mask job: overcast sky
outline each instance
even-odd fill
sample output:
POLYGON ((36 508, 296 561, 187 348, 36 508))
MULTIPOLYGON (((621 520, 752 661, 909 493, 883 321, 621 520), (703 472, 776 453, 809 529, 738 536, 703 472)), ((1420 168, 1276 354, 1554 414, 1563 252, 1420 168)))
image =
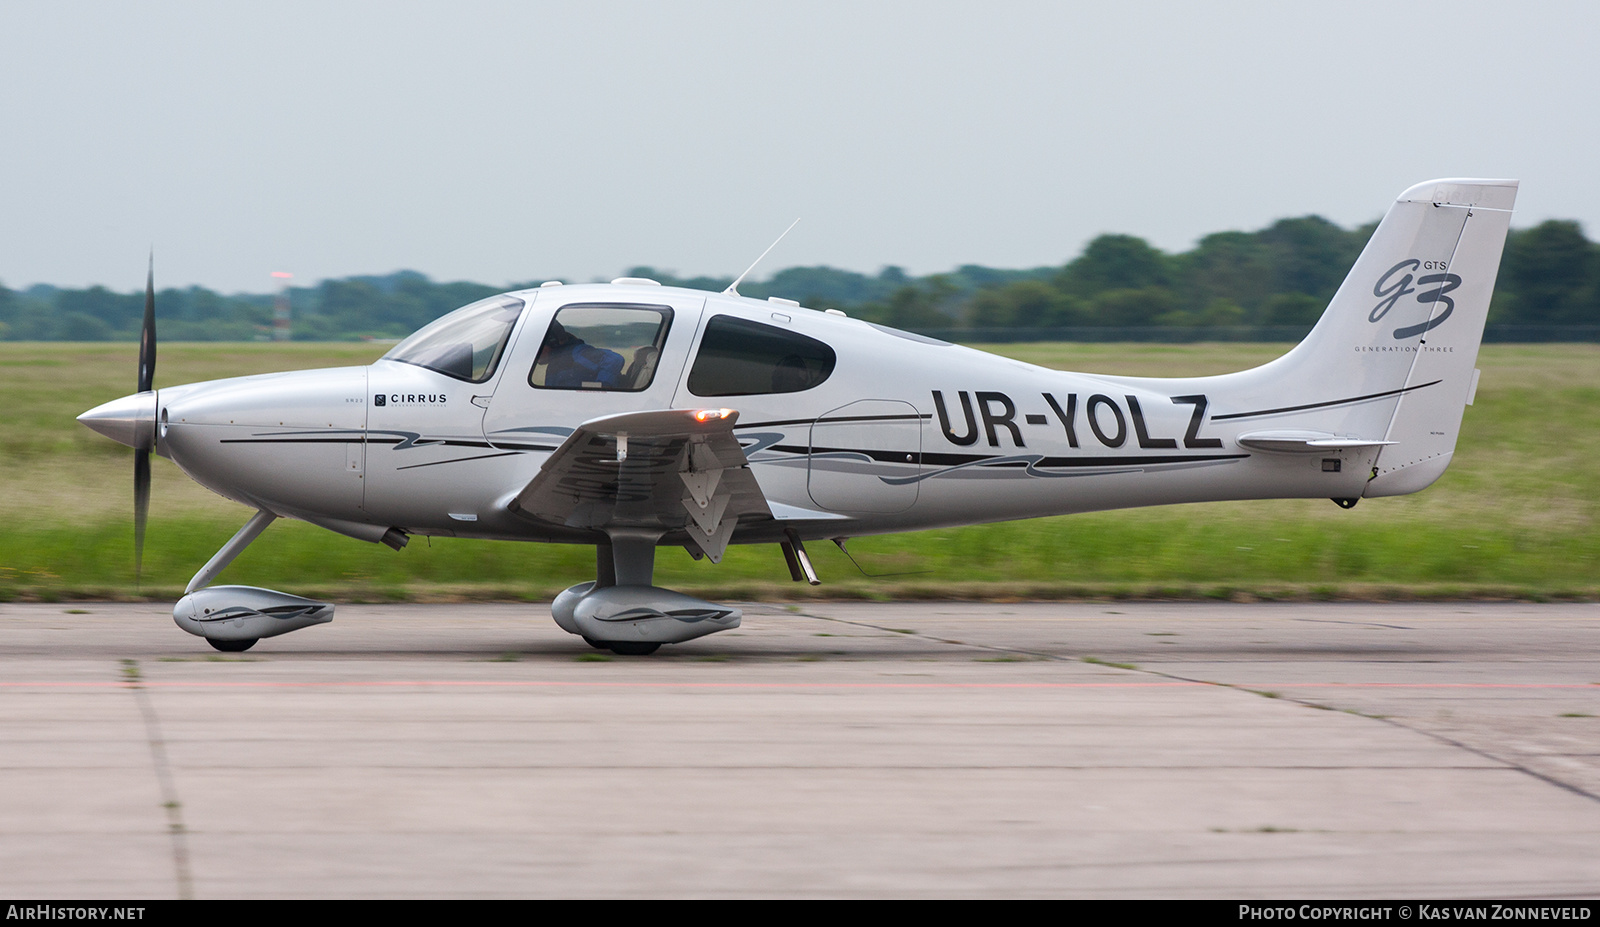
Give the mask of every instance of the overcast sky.
POLYGON ((665 2, 87 3, 4 0, 0 4, 0 283, 138 288, 153 244, 159 285, 266 292, 272 270, 293 271, 297 282, 410 268, 440 280, 509 281, 610 277, 641 263, 686 274, 738 274, 797 216, 803 220, 755 274, 814 263, 870 272, 892 263, 919 275, 970 263, 1013 268, 1063 263, 1100 232, 1134 233, 1167 250, 1186 250, 1202 235, 1315 212, 1348 227, 1377 217, 1403 188, 1444 176, 1520 177, 1517 227, 1568 217, 1600 230, 1600 188, 1582 179, 1600 149, 1600 3, 1205 3, 665 2))

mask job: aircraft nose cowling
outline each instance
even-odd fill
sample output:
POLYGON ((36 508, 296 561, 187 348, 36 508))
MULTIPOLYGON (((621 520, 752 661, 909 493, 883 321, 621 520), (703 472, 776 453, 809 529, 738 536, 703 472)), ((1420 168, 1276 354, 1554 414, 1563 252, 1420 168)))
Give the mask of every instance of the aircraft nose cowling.
POLYGON ((152 390, 123 397, 96 407, 77 417, 78 421, 98 433, 118 442, 139 450, 149 450, 154 447, 157 415, 157 392, 152 390))

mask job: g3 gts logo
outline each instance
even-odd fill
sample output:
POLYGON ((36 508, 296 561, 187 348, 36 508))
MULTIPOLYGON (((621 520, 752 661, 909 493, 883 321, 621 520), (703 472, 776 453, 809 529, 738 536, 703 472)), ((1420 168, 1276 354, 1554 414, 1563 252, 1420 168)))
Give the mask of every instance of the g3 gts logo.
POLYGON ((1443 270, 1449 265, 1443 261, 1422 262, 1416 259, 1407 259, 1391 267, 1375 284, 1372 294, 1381 300, 1369 313, 1369 321, 1377 324, 1402 297, 1416 292, 1416 302, 1424 304, 1444 303, 1443 311, 1421 323, 1397 328, 1393 333, 1394 338, 1402 340, 1425 333, 1441 324, 1453 311, 1453 300, 1445 295, 1458 287, 1462 281, 1461 276, 1450 273, 1434 273, 1415 278, 1415 283, 1421 286, 1437 286, 1437 288, 1420 292, 1412 284, 1414 279, 1411 270, 1443 270))

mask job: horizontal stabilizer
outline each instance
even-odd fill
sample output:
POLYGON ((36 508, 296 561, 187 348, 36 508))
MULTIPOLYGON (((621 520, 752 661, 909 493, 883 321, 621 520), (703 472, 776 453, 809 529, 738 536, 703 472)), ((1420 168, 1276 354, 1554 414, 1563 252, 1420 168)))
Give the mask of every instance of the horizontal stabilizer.
POLYGON ((1307 431, 1279 430, 1253 432, 1241 435, 1236 439, 1240 445, 1256 450, 1291 452, 1311 452, 1342 448, 1357 448, 1382 446, 1397 443, 1393 441, 1342 436, 1323 432, 1307 431))

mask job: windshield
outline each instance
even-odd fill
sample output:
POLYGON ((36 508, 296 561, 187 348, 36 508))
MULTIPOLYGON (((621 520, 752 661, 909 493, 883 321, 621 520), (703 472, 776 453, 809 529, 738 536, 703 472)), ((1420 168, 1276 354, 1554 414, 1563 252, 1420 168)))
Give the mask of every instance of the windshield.
POLYGON ((383 359, 417 365, 467 382, 482 383, 492 376, 504 351, 511 332, 525 305, 522 299, 502 295, 483 300, 454 311, 436 320, 407 338, 385 355, 383 359))

